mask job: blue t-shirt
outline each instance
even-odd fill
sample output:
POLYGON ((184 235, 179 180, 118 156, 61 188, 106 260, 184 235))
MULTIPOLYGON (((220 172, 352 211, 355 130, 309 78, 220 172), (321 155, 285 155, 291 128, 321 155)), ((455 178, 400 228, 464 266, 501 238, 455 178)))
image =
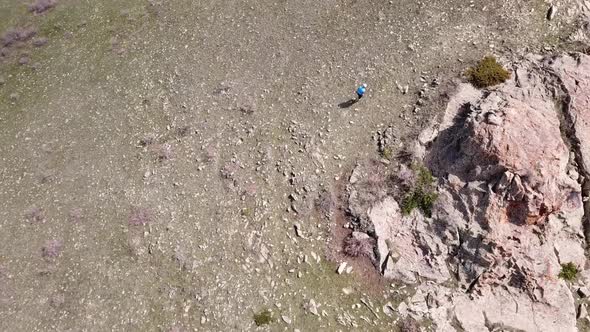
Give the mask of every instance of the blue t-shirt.
POLYGON ((366 88, 364 86, 360 86, 357 90, 357 94, 361 96, 363 96, 366 91, 366 88))

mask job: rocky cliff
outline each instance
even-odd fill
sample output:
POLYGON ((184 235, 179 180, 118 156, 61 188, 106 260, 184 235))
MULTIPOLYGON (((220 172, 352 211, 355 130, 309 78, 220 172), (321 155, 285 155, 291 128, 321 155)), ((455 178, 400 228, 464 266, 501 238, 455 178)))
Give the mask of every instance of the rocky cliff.
POLYGON ((578 317, 585 316, 585 304, 579 304, 577 289, 584 286, 584 278, 569 282, 560 277, 563 264, 575 265, 584 277, 586 238, 584 232, 588 216, 588 167, 590 162, 590 57, 582 54, 548 57, 530 56, 512 64, 512 79, 497 87, 479 90, 466 83, 457 83, 450 93, 443 116, 419 136, 411 161, 388 166, 390 174, 375 180, 375 174, 385 174, 380 164, 360 163, 353 172, 348 185, 348 206, 358 229, 376 238, 375 265, 388 278, 418 285, 414 296, 398 308, 400 313, 417 319, 430 318, 439 331, 477 331, 498 329, 533 331, 576 331, 578 317), (415 165, 424 165, 435 177, 432 185, 436 200, 429 211, 414 209, 406 213, 408 192, 423 184, 415 165))

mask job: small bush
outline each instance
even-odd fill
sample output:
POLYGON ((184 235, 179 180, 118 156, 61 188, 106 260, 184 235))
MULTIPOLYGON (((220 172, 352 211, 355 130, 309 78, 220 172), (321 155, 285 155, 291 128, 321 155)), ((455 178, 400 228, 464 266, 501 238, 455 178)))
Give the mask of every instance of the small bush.
POLYGON ((253 315, 254 323, 255 321, 256 326, 260 326, 269 324, 273 322, 274 320, 272 316, 272 312, 267 309, 253 315))
POLYGON ((248 218, 252 216, 254 214, 252 209, 247 207, 241 210, 241 215, 244 217, 248 218))
POLYGON ((365 256, 373 260, 374 258, 374 249, 376 242, 373 238, 367 237, 363 238, 356 237, 352 234, 343 240, 343 252, 347 255, 353 257, 365 256))
POLYGON ((433 184, 434 182, 434 178, 432 174, 429 169, 421 165, 416 165, 413 167, 418 176, 418 185, 421 187, 429 186, 433 184))
POLYGON ((571 262, 564 264, 561 265, 561 270, 558 276, 560 278, 569 281, 573 281, 576 277, 579 271, 577 266, 574 263, 571 262))
POLYGON ((404 215, 409 215, 413 210, 417 208, 426 216, 430 218, 432 215, 432 207, 438 196, 435 192, 424 192, 421 188, 416 189, 405 197, 402 201, 401 209, 404 215))
POLYGON ((433 191, 434 178, 429 170, 425 167, 421 165, 414 165, 412 168, 416 176, 416 181, 413 187, 407 195, 403 199, 401 205, 401 210, 404 215, 408 215, 415 209, 419 209, 425 216, 430 217, 432 216, 432 208, 438 196, 436 192, 433 191))
POLYGON ((392 160, 393 158, 393 150, 389 147, 385 147, 382 151, 381 153, 382 157, 388 160, 392 160))
POLYGON ((486 56, 474 67, 469 68, 466 73, 468 79, 476 88, 484 88, 496 85, 504 82, 510 78, 511 74, 498 63, 495 57, 491 56, 486 56))

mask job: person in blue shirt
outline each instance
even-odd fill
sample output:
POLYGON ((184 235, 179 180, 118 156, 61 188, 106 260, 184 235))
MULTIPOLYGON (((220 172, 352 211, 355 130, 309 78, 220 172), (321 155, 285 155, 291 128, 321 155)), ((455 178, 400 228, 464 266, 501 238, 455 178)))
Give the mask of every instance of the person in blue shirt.
POLYGON ((363 83, 361 86, 360 85, 356 91, 358 97, 357 100, 360 100, 364 95, 366 91, 367 85, 368 84, 363 83))

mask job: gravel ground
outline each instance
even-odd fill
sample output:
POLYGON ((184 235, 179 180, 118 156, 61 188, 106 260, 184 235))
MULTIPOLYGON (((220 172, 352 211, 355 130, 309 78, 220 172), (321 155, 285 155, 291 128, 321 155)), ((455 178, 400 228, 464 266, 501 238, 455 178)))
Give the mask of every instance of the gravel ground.
POLYGON ((366 271, 336 274, 340 258, 332 237, 335 219, 322 218, 315 202, 338 202, 340 184, 356 160, 379 157, 373 135, 391 125, 398 141, 396 152, 407 145, 438 109, 425 107, 437 84, 455 78, 482 55, 521 53, 554 45, 567 26, 565 18, 546 22, 547 5, 541 1, 474 0, 396 1, 266 1, 85 1, 61 0, 45 13, 31 14, 21 0, 7 0, 0 3, 0 32, 15 28, 34 28, 36 35, 3 47, 0 67, 0 331, 183 331, 280 330, 321 331, 352 330, 391 331, 400 321, 381 312, 385 302, 398 303, 410 289, 383 281, 376 284, 366 271), (338 106, 353 97, 354 88, 363 81, 369 84, 367 96, 347 109, 338 106), (270 308, 274 321, 257 328, 252 315, 270 308))

